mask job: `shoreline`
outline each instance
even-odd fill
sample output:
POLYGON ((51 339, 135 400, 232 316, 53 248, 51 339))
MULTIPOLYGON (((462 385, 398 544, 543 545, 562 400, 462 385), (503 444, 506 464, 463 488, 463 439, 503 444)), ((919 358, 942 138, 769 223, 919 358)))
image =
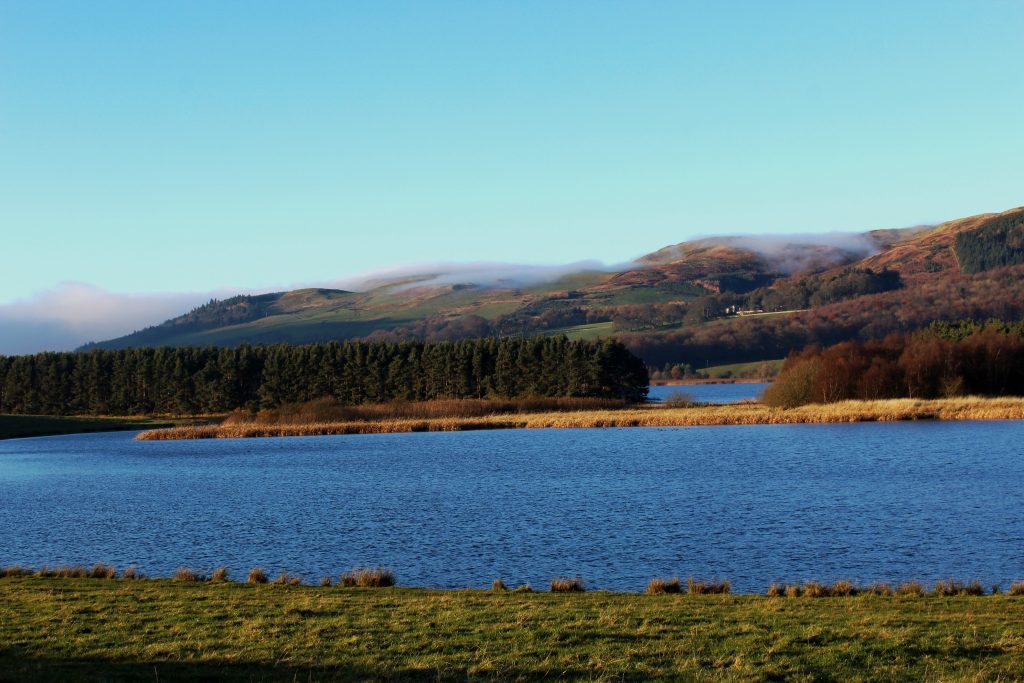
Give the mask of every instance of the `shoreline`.
POLYGON ((375 421, 323 422, 283 424, 243 423, 165 428, 145 431, 135 436, 137 440, 171 440, 225 438, 242 438, 465 431, 500 429, 527 429, 669 427, 788 424, 811 424, 932 420, 1024 420, 1024 397, 1004 398, 964 397, 932 400, 896 399, 873 401, 847 401, 829 404, 813 404, 787 409, 770 407, 755 403, 674 407, 658 405, 612 410, 510 414, 457 418, 406 418, 375 421))
POLYGON ((208 574, 182 566, 172 575, 149 575, 138 571, 133 564, 122 571, 111 565, 98 563, 87 565, 43 565, 35 569, 20 565, 0 566, 0 587, 21 581, 33 583, 144 585, 197 585, 255 587, 300 587, 323 590, 369 589, 427 593, 540 594, 546 593, 599 594, 617 596, 644 596, 677 595, 693 598, 698 596, 721 595, 743 598, 808 598, 899 597, 912 598, 961 597, 995 597, 1003 595, 1018 598, 1024 605, 1024 580, 1012 580, 1007 584, 983 584, 980 580, 962 581, 946 578, 923 582, 917 579, 898 582, 882 582, 856 583, 841 579, 830 583, 813 580, 793 581, 773 581, 765 585, 765 591, 734 591, 729 580, 680 579, 679 575, 649 579, 646 590, 641 583, 636 590, 593 588, 581 578, 553 577, 550 587, 526 583, 509 586, 497 579, 490 588, 469 585, 457 587, 438 587, 397 584, 391 569, 355 568, 349 571, 317 579, 283 570, 276 574, 258 567, 237 579, 222 565, 208 574), (360 573, 389 576, 390 582, 343 583, 344 577, 357 577, 360 573), (260 572, 261 580, 252 580, 253 572, 260 572), (575 582, 575 587, 559 586, 564 582, 575 582))
POLYGON ((157 416, 65 416, 39 415, 19 415, 1 414, 0 419, 0 440, 106 432, 131 431, 179 426, 184 423, 205 418, 200 417, 188 418, 157 416))
POLYGON ((775 380, 774 376, 767 378, 718 378, 696 379, 672 380, 661 380, 651 381, 649 386, 695 386, 713 384, 746 384, 769 383, 775 380))

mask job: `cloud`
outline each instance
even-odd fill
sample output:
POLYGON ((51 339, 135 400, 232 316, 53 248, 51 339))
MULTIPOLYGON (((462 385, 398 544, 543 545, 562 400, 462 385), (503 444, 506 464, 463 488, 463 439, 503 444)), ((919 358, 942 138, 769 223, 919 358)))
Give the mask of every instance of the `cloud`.
POLYGON ((523 287, 553 281, 565 276, 584 271, 609 271, 609 267, 597 261, 581 261, 573 263, 558 265, 528 265, 499 262, 446 263, 446 262, 401 264, 366 271, 332 281, 329 286, 360 291, 381 286, 392 285, 399 289, 423 286, 450 284, 472 284, 482 287, 523 287))
POLYGON ((754 252, 767 261, 774 270, 788 274, 855 261, 879 252, 879 246, 868 234, 847 232, 829 232, 758 235, 754 234, 707 237, 695 240, 690 244, 725 245, 754 252))
POLYGON ((27 298, 0 305, 0 354, 10 355, 48 350, 69 350, 89 341, 103 340, 123 335, 179 315, 214 297, 219 298, 234 292, 223 291, 210 293, 156 293, 134 294, 115 293, 90 284, 79 282, 64 282, 52 289, 43 291, 27 298))
POLYGON ((84 282, 65 282, 27 298, 0 305, 0 354, 11 355, 74 349, 88 342, 112 339, 181 315, 212 298, 222 299, 237 294, 253 294, 306 287, 325 287, 360 290, 391 283, 399 290, 413 287, 446 284, 473 284, 483 287, 520 287, 555 280, 566 275, 584 270, 607 270, 602 264, 591 260, 572 264, 538 266, 490 262, 468 263, 426 263, 397 265, 365 272, 326 283, 303 283, 276 289, 225 288, 210 292, 170 293, 118 293, 84 282))

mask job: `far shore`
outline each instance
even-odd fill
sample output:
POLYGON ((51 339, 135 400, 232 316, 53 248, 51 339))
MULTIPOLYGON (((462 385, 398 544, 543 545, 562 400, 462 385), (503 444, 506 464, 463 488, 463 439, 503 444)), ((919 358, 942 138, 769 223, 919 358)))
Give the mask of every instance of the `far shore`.
POLYGON ((518 429, 672 427, 778 424, 885 422, 927 420, 1024 420, 1024 398, 994 398, 964 397, 931 400, 899 399, 812 404, 788 409, 770 407, 759 403, 747 403, 685 407, 657 405, 623 409, 490 415, 467 417, 410 418, 336 422, 293 422, 273 423, 245 422, 200 426, 185 426, 145 431, 135 437, 139 440, 163 440, 305 436, 518 429))
POLYGON ((766 378, 694 378, 674 380, 654 380, 650 382, 650 386, 680 386, 695 385, 718 384, 748 384, 772 382, 775 378, 770 377, 766 378))

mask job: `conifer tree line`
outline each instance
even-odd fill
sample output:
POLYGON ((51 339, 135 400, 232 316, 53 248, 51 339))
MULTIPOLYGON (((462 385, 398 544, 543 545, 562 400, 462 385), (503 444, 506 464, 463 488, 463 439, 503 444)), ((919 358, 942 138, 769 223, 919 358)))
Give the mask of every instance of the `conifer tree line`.
POLYGON ((964 273, 976 273, 995 268, 1016 265, 1024 263, 1024 214, 1017 212, 1006 216, 999 217, 974 230, 958 233, 955 239, 955 250, 960 267, 964 273))
POLYGON ((295 346, 286 344, 224 348, 172 347, 44 353, 0 358, 0 412, 20 414, 192 414, 222 412, 240 408, 269 408, 331 396, 342 404, 429 400, 443 398, 511 398, 527 396, 608 397, 639 401, 646 397, 648 378, 646 366, 615 339, 598 342, 571 341, 562 336, 527 338, 492 338, 436 343, 409 342, 393 343, 350 341, 295 346))

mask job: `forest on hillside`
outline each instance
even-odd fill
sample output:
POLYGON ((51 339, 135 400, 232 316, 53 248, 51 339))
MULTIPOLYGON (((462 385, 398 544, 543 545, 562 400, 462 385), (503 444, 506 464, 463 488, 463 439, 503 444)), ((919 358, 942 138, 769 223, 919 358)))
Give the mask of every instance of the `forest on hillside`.
POLYGON ((976 273, 995 268, 1020 264, 1024 264, 1024 213, 1014 213, 1009 215, 998 217, 978 229, 957 234, 955 242, 955 249, 961 270, 966 273, 976 273))
POLYGON ((345 404, 432 400, 442 398, 511 398, 528 396, 600 397, 642 401, 647 394, 648 375, 645 365, 617 341, 584 342, 555 337, 468 340, 452 343, 403 342, 394 344, 351 341, 294 346, 285 344, 226 348, 169 347, 40 354, 0 358, 0 413, 65 415, 72 414, 194 414, 226 412, 238 408, 270 408, 327 397, 345 404))
POLYGON ((1024 320, 1024 265, 990 270, 974 275, 952 273, 897 289, 783 315, 723 320, 656 333, 625 333, 617 336, 629 349, 654 368, 667 364, 689 364, 698 370, 707 366, 779 358, 809 345, 828 346, 847 340, 863 341, 881 339, 892 333, 909 333, 928 327, 933 321, 984 320, 992 318, 1007 320, 1024 320))

